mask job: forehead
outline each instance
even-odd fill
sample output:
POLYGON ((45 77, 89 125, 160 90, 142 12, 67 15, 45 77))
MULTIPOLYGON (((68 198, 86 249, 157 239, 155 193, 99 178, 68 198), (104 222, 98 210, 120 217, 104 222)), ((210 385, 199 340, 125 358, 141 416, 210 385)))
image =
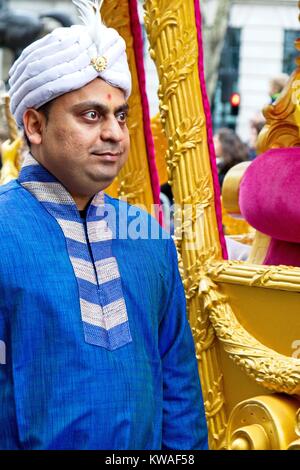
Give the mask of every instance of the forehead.
POLYGON ((99 78, 97 78, 91 82, 83 87, 77 90, 72 91, 61 96, 56 99, 57 104, 63 106, 76 104, 87 101, 96 101, 100 104, 119 106, 126 103, 124 91, 120 89, 115 87, 114 87, 103 80, 99 78))

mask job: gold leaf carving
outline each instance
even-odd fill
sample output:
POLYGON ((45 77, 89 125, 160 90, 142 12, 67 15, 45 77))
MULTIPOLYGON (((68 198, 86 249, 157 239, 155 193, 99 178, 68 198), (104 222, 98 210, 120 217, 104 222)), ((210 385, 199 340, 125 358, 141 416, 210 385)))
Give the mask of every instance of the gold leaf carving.
POLYGON ((183 204, 186 205, 190 205, 188 204, 194 205, 199 204, 201 205, 203 209, 209 206, 213 198, 212 189, 209 183, 209 178, 207 177, 203 177, 196 182, 196 188, 194 192, 190 195, 183 199, 183 204))
POLYGON ((203 307, 207 312, 211 321, 218 338, 231 359, 249 376, 261 385, 269 389, 274 391, 300 395, 300 360, 295 358, 285 356, 278 353, 263 345, 247 332, 238 322, 225 296, 220 293, 216 285, 204 274, 200 280, 199 293, 203 303, 203 307))
POLYGON ((137 170, 127 174, 122 175, 122 180, 119 187, 119 196, 121 199, 125 199, 132 204, 134 203, 140 194, 144 191, 145 187, 145 175, 143 171, 137 170))
MULTIPOLYGON (((177 166, 179 162, 181 157, 183 156, 189 151, 196 148, 196 147, 202 140, 204 121, 202 118, 185 118, 181 123, 176 129, 174 135, 169 138, 169 149, 167 152, 167 161, 168 171, 170 179, 174 170, 177 166)), ((209 180, 204 179, 202 184, 210 185, 205 183, 209 180)))
POLYGON ((218 262, 213 260, 209 266, 207 264, 207 273, 209 277, 218 283, 221 282, 227 282, 240 285, 252 286, 300 292, 300 271, 299 267, 289 267, 281 265, 277 266, 261 266, 245 263, 241 261, 234 261, 218 262))
MULTIPOLYGON (((274 268, 270 267, 272 268, 269 268, 265 269, 261 272, 258 271, 256 275, 253 276, 252 280, 250 285, 253 286, 262 286, 262 287, 268 284, 272 278, 274 274, 274 268)), ((280 273, 281 269, 279 265, 276 269, 276 273, 280 273)))
POLYGON ((172 9, 169 8, 170 4, 169 0, 149 0, 144 4, 145 14, 145 25, 149 38, 152 48, 156 45, 157 40, 165 29, 169 26, 176 27, 180 24, 178 16, 178 11, 182 5, 183 0, 178 0, 172 3, 172 9))
POLYGON ((211 324, 206 320, 201 319, 201 316, 197 316, 197 326, 192 328, 192 332, 194 337, 196 353, 196 357, 200 362, 202 359, 202 353, 207 350, 211 348, 216 338, 214 330, 211 324))
POLYGON ((211 389, 209 389, 205 403, 206 414, 207 418, 211 418, 213 416, 217 414, 224 404, 224 398, 223 393, 221 388, 222 384, 223 377, 224 376, 220 375, 217 381, 214 381, 211 389))
POLYGON ((186 288, 186 296, 187 300, 189 300, 196 295, 199 289, 199 284, 202 276, 203 266, 210 263, 215 257, 215 248, 211 247, 210 249, 204 250, 200 253, 196 262, 191 266, 186 268, 187 275, 185 280, 186 288))
POLYGON ((174 48, 170 52, 167 58, 163 61, 158 70, 158 73, 160 77, 160 83, 158 91, 158 95, 161 101, 161 104, 166 104, 175 93, 178 86, 181 81, 185 80, 188 75, 192 72, 197 60, 197 45, 196 38, 188 32, 186 30, 183 34, 183 38, 177 40, 174 48))

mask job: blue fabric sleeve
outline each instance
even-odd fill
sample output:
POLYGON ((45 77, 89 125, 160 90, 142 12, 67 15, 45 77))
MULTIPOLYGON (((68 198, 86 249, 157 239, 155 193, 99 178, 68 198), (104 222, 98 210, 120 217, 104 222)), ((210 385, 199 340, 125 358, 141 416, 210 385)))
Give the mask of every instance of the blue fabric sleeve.
POLYGON ((9 349, 7 329, 5 323, 5 319, 2 311, 0 307, 0 450, 14 450, 18 449, 18 439, 15 412, 15 407, 13 391, 11 367, 11 353, 9 349))
POLYGON ((168 255, 169 269, 166 278, 167 284, 166 288, 167 292, 163 315, 160 325, 159 344, 163 370, 163 426, 162 449, 185 450, 207 449, 207 429, 204 408, 193 339, 186 313, 186 305, 184 291, 178 268, 178 263, 176 250, 173 240, 168 240, 168 255))

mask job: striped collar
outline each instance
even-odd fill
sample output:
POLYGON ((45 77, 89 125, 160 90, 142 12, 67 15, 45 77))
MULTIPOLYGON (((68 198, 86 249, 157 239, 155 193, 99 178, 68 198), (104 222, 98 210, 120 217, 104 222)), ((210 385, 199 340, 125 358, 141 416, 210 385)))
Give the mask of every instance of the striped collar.
POLYGON ((129 326, 128 318, 117 261, 112 252, 112 233, 104 217, 105 211, 104 192, 95 195, 87 211, 86 224, 81 220, 79 212, 72 197, 60 182, 41 165, 37 162, 31 154, 26 154, 19 177, 20 184, 32 194, 56 220, 62 230, 66 240, 66 247, 78 283, 80 307, 83 326, 84 339, 87 343, 113 350, 132 342, 129 326))

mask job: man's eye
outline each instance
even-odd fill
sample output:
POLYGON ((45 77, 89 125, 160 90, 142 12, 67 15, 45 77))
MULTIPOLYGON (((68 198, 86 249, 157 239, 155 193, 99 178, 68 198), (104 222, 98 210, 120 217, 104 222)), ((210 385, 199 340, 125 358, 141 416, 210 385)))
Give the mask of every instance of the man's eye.
POLYGON ((116 117, 119 122, 124 123, 126 122, 128 116, 126 112, 121 112, 117 114, 116 117))
POLYGON ((83 115, 86 117, 91 120, 96 120, 98 117, 98 113, 95 111, 90 111, 88 112, 87 112, 83 115))

